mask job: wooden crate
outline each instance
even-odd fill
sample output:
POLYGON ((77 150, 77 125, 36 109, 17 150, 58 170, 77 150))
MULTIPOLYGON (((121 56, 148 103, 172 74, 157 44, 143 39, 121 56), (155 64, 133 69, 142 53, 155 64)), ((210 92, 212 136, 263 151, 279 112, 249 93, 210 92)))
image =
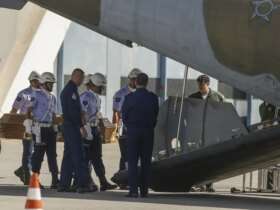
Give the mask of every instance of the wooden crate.
MULTIPOLYGON (((22 139, 24 135, 25 127, 24 129, 23 123, 26 118, 26 115, 16 114, 4 114, 0 120, 0 138, 11 139, 22 139)), ((58 115, 55 120, 55 123, 58 124, 62 124, 63 120, 62 116, 60 116, 58 115)))
POLYGON ((62 125, 64 120, 63 119, 62 115, 57 115, 55 119, 54 120, 54 124, 58 125, 62 125))
POLYGON ((106 118, 104 118, 103 120, 102 118, 100 129, 101 127, 101 134, 102 140, 104 144, 115 143, 117 141, 116 136, 116 130, 117 130, 116 126, 112 123, 106 118))
MULTIPOLYGON (((4 114, 0 120, 0 138, 9 139, 22 139, 24 134, 25 129, 23 125, 24 120, 26 119, 26 115, 14 114, 4 114)), ((100 128, 101 130, 101 134, 102 140, 104 144, 113 143, 117 142, 116 135, 116 126, 110 122, 107 118, 103 119, 102 119, 100 128)), ((60 125, 64 122, 62 116, 57 116, 55 120, 56 125, 60 125)), ((64 142, 63 137, 59 134, 58 139, 59 142, 64 142)))
POLYGON ((0 120, 0 138, 13 139, 22 139, 24 134, 24 128, 23 123, 26 117, 25 115, 15 114, 4 114, 0 120))

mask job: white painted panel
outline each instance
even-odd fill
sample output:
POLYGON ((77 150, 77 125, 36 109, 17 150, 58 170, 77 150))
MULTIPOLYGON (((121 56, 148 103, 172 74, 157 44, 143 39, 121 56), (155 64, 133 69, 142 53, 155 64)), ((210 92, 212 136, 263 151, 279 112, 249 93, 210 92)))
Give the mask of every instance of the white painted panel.
POLYGON ((2 107, 2 112, 8 112, 11 108, 12 103, 16 96, 19 91, 28 85, 27 79, 29 74, 32 70, 36 70, 40 73, 47 71, 54 72, 54 67, 53 65, 56 59, 57 55, 69 26, 70 21, 55 14, 50 12, 47 12, 44 17, 30 46, 26 54, 13 82, 10 87, 9 91, 2 107))
POLYGON ((78 67, 83 69, 87 73, 96 73, 94 72, 106 73, 106 65, 107 59, 106 61, 107 51, 107 38, 92 31, 76 23, 72 23, 67 34, 65 38, 64 45, 64 74, 71 74, 72 70, 78 67))
POLYGON ((3 107, 2 107, 6 97, 13 82, 17 74, 25 56, 37 30, 40 24, 45 13, 45 10, 35 5, 30 3, 25 6, 17 15, 15 34, 12 34, 11 37, 15 35, 15 40, 11 48, 8 53, 4 63, 2 63, 2 67, 0 73, 1 82, 0 83, 0 101, 1 111, 3 107))
POLYGON ((0 27, 1 31, 0 36, 0 71, 1 71, 3 66, 6 61, 7 58, 15 43, 17 30, 17 23, 18 11, 13 10, 1 9, 0 10, 0 27))

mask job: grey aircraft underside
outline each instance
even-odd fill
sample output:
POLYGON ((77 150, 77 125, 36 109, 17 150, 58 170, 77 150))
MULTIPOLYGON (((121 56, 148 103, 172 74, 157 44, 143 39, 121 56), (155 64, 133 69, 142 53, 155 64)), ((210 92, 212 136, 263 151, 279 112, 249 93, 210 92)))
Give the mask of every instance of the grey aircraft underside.
MULTIPOLYGON (((280 39, 280 0, 140 0, 30 0, 30 1, 88 27, 97 32, 127 45, 135 43, 156 51, 200 71, 210 75, 238 89, 275 104, 280 105, 280 39)), ((0 6, 18 9, 24 6, 26 0, 0 0, 0 6)))
MULTIPOLYGON (((135 43, 156 51, 171 58, 220 80, 232 86, 276 105, 280 105, 280 26, 280 0, 58 0, 30 0, 30 1, 79 23, 97 32, 124 44, 130 46, 135 43)), ((280 132, 278 127, 247 133, 222 142, 200 148, 187 154, 183 154, 154 162, 152 167, 153 173, 151 187, 158 191, 186 191, 194 184, 206 183, 210 181, 216 181, 263 167, 279 162, 280 156, 280 147, 279 142, 280 132), (177 176, 174 180, 174 173, 177 176)), ((26 1, 22 0, 0 0, 0 7, 19 9, 25 5, 26 1)), ((126 182, 126 171, 114 177, 115 182, 120 184, 126 182)), ((209 107, 206 103, 205 107, 209 107)))

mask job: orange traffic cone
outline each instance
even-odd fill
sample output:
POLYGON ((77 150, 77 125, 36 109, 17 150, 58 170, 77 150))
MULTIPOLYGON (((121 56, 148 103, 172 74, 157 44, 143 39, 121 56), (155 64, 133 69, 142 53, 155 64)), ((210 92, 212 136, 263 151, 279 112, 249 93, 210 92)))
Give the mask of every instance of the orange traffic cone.
POLYGON ((34 173, 31 177, 28 191, 26 204, 25 206, 25 210, 43 210, 43 204, 41 198, 41 192, 40 188, 39 175, 36 173, 34 173))

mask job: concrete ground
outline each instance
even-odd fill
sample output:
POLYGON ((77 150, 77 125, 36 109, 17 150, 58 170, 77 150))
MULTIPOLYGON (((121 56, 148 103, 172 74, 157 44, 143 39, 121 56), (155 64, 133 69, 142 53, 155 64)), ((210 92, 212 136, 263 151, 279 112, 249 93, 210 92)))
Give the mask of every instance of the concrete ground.
MULTIPOLYGON (((172 193, 153 193, 148 199, 128 199, 123 196, 127 193, 123 191, 104 192, 100 193, 83 194, 59 193, 53 190, 45 190, 42 192, 45 210, 92 210, 96 209, 100 210, 113 209, 127 210, 130 209, 137 210, 143 209, 148 210, 156 209, 167 210, 171 209, 204 210, 219 210, 232 209, 261 210, 280 209, 280 195, 274 194, 239 194, 231 195, 228 190, 232 187, 240 187, 241 183, 241 177, 237 177, 214 184, 217 192, 212 194, 202 193, 180 193, 176 194, 172 193)), ((21 153, 21 143, 17 141, 4 141, 2 144, 2 153, 0 156, 0 210, 20 210, 24 209, 27 189, 23 187, 17 178, 13 175, 13 171, 19 166, 21 153)), ((118 149, 117 145, 113 144, 104 146, 104 157, 108 178, 116 171, 118 163, 118 149)), ((44 163, 41 178, 42 183, 47 186, 50 182, 50 177, 46 163, 44 163)), ((58 158, 60 165, 63 145, 59 143, 58 148, 58 158)))

